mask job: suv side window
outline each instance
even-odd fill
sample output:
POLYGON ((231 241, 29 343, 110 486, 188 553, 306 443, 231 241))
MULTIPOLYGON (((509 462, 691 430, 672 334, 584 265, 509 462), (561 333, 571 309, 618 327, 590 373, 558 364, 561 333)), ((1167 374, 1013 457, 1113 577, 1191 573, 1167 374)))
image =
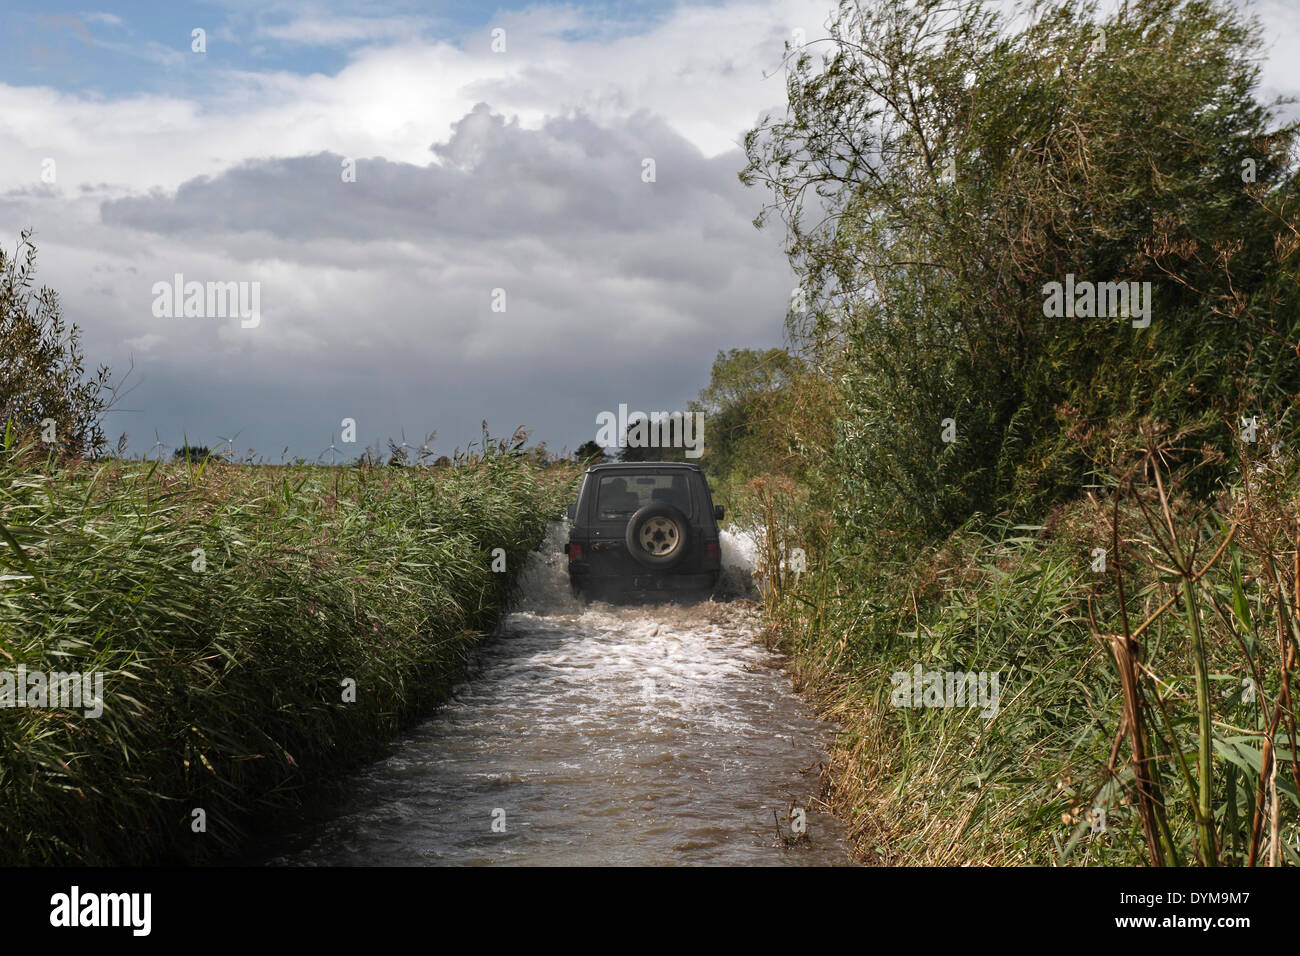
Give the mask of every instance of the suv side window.
POLYGON ((596 504, 598 520, 615 520, 629 517, 640 508, 652 503, 665 502, 678 508, 689 515, 691 511, 691 498, 686 474, 628 475, 610 474, 601 476, 598 486, 596 504))

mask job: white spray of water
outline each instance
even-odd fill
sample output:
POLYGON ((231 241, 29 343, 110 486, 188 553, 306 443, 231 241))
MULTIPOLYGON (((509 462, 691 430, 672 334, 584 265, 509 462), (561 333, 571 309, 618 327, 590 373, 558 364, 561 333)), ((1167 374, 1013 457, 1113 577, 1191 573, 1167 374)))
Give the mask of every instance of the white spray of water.
POLYGON ((756 592, 754 576, 757 565, 760 543, 755 532, 733 526, 720 532, 720 543, 722 559, 722 577, 719 587, 720 593, 727 596, 753 596, 756 592))
MULTIPOLYGON (((567 521, 550 522, 546 538, 542 545, 528 556, 525 566, 520 573, 517 595, 510 609, 514 612, 573 614, 582 612, 583 603, 570 592, 564 544, 568 541, 570 526, 567 521)), ((756 533, 733 527, 720 531, 722 572, 716 594, 718 598, 750 597, 756 594, 754 575, 759 548, 756 533)))
POLYGON ((581 613, 582 601, 571 595, 564 546, 568 541, 570 525, 567 521, 550 522, 545 540, 539 548, 529 554, 518 579, 516 596, 511 608, 512 612, 556 613, 581 613))

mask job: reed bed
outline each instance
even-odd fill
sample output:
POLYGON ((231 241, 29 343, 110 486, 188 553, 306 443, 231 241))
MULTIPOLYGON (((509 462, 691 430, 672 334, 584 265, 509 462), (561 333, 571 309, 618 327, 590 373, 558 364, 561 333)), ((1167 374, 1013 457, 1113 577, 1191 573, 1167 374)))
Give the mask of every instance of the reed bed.
POLYGON ((252 828, 297 810, 311 787, 375 754, 392 733, 444 697, 474 644, 494 624, 523 564, 571 492, 573 469, 539 466, 502 445, 491 445, 448 468, 237 466, 217 462, 158 464, 116 461, 36 469, 10 446, 0 464, 0 669, 103 673, 103 715, 53 707, 0 709, 0 861, 9 864, 139 864, 222 860, 240 850, 252 828))

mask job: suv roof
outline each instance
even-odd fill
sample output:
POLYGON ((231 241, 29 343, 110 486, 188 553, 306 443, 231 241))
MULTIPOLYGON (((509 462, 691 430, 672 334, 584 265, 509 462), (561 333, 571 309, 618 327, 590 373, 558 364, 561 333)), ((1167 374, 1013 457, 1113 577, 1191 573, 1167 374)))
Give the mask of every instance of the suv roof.
POLYGON ((644 462, 624 462, 602 463, 591 466, 587 469, 588 473, 600 471, 621 470, 633 470, 645 468, 664 468, 688 470, 702 473, 702 468, 698 465, 679 462, 668 462, 646 461, 644 462))

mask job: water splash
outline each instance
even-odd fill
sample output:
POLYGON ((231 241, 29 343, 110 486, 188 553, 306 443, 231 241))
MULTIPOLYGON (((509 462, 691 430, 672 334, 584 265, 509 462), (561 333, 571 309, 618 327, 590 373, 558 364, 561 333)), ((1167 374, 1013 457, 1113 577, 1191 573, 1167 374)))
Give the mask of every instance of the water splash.
POLYGON ((554 521, 549 523, 546 536, 541 546, 529 554, 517 580, 516 594, 510 608, 511 612, 543 613, 547 612, 580 613, 583 605, 581 600, 573 596, 570 590, 567 567, 567 556, 564 552, 564 546, 568 542, 570 526, 569 521, 554 521))
POLYGON ((720 541, 723 571, 719 587, 720 595, 727 597, 752 597, 759 593, 754 583, 760 544, 757 534, 751 531, 733 526, 720 532, 720 541))

